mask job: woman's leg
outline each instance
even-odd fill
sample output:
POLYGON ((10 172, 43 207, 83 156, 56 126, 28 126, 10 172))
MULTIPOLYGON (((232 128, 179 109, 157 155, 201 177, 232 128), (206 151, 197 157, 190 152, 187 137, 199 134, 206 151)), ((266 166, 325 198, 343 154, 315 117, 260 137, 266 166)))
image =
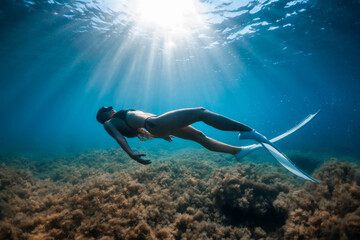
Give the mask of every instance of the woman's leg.
POLYGON ((201 121, 207 124, 220 130, 227 131, 252 131, 253 129, 241 123, 226 117, 209 111, 204 108, 194 108, 182 109, 171 111, 148 120, 156 125, 156 131, 160 133, 166 133, 172 130, 183 128, 196 122, 201 121))
POLYGON ((217 152, 229 153, 234 155, 240 152, 242 148, 233 146, 220 142, 208 137, 205 135, 200 131, 191 126, 186 126, 186 127, 176 130, 175 130, 170 133, 175 136, 180 138, 194 141, 200 144, 209 150, 217 152))

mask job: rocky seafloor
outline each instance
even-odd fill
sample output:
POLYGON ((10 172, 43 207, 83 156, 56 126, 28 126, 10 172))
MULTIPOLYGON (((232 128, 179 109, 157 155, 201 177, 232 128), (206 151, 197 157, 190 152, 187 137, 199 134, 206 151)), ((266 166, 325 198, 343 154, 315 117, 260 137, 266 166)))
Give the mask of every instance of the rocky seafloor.
POLYGON ((254 163, 247 161, 237 163, 227 155, 193 149, 188 149, 172 153, 164 151, 157 152, 151 165, 143 166, 130 159, 119 149, 91 151, 76 155, 39 159, 8 154, 0 154, 0 239, 195 239, 360 239, 360 171, 359 164, 343 159, 330 158, 315 164, 314 159, 300 152, 292 154, 291 159, 299 159, 303 167, 322 183, 307 182, 289 173, 279 165, 254 163))

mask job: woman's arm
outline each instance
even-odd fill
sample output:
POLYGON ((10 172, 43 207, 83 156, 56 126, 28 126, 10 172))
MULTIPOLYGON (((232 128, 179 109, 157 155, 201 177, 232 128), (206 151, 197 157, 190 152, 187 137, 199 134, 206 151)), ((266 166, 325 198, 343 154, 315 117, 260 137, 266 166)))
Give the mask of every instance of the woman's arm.
POLYGON ((152 162, 149 160, 144 160, 140 158, 143 156, 145 156, 145 154, 134 154, 123 135, 109 122, 106 122, 103 124, 105 129, 117 142, 126 153, 133 159, 138 162, 142 164, 149 164, 152 162))

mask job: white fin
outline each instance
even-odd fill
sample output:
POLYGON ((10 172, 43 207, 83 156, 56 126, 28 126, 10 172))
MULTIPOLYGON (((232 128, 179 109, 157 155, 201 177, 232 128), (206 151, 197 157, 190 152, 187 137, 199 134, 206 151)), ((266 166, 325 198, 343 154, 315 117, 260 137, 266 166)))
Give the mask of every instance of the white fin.
POLYGON ((270 154, 283 166, 288 170, 294 174, 307 180, 312 181, 316 183, 320 183, 320 182, 313 178, 311 176, 304 172, 300 169, 296 167, 294 163, 284 154, 280 151, 272 144, 263 142, 264 143, 261 143, 270 154))

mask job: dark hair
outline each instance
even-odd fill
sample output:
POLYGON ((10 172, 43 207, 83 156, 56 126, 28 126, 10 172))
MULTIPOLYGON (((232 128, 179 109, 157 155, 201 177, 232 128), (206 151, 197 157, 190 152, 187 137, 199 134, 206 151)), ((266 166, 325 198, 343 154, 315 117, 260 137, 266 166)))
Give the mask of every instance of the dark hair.
POLYGON ((111 106, 104 106, 102 107, 98 110, 96 118, 98 122, 100 122, 102 124, 111 118, 105 117, 104 117, 103 113, 107 112, 113 109, 111 106))

